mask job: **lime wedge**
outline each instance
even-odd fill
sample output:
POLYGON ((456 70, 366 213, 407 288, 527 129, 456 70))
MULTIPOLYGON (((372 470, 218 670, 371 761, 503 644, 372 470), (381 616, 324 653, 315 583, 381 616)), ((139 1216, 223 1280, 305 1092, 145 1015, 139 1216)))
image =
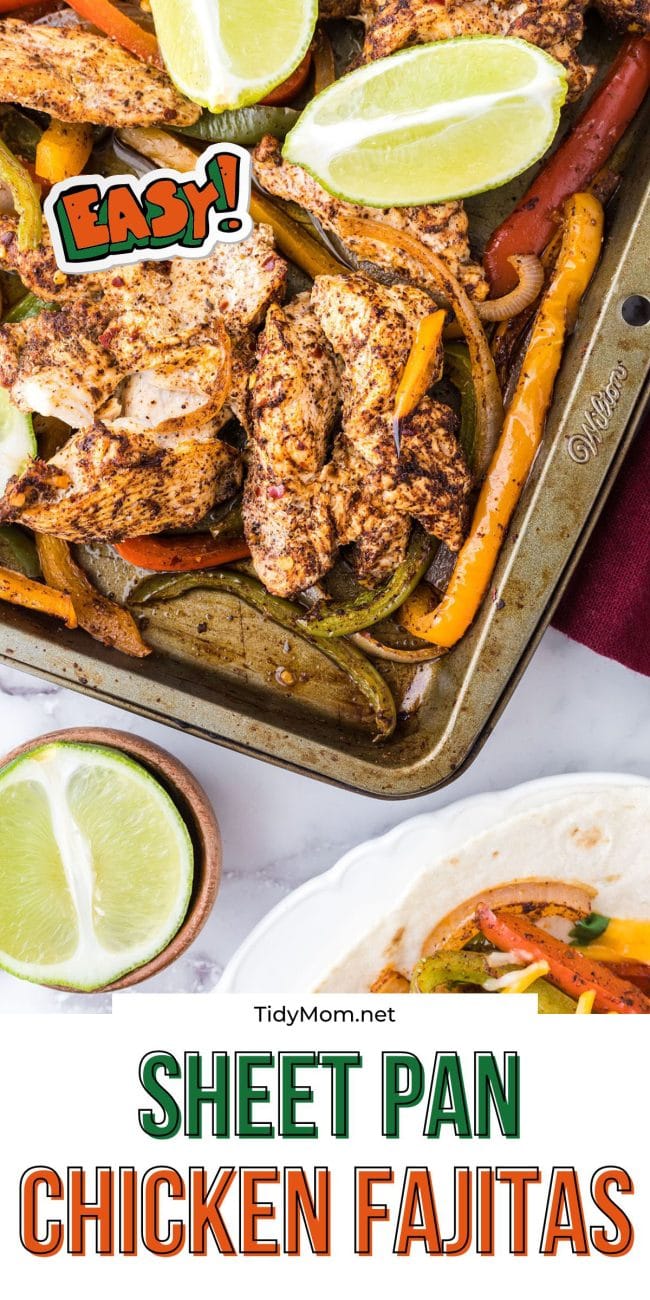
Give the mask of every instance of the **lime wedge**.
POLYGON ((10 478, 23 472, 30 460, 35 457, 37 450, 31 415, 19 411, 11 401, 8 391, 0 386, 0 495, 2 495, 10 478))
POLYGON ((143 767, 114 750, 92 745, 56 742, 31 751, 0 771, 0 965, 15 975, 32 981, 88 990, 99 988, 151 959, 166 946, 178 930, 187 910, 193 878, 193 851, 187 828, 169 795, 143 767))
POLYGON ((318 0, 244 0, 150 0, 156 32, 166 66, 177 88, 193 101, 215 112, 254 104, 289 77, 305 56, 313 36, 318 14, 318 0))
POLYGON ((283 152, 288 161, 304 166, 328 191, 349 201, 376 207, 416 205, 463 197, 495 188, 522 172, 544 153, 554 139, 567 90, 567 75, 562 65, 540 48, 517 38, 478 36, 439 42, 408 49, 356 70, 331 85, 309 104, 285 141, 283 152))

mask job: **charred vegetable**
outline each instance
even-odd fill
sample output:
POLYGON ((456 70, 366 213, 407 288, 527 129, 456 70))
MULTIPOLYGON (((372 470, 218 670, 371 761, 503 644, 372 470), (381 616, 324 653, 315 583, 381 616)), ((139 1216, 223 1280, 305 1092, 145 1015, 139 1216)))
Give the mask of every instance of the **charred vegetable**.
POLYGON ((307 614, 298 614, 298 625, 314 637, 330 640, 359 632, 390 616, 400 607, 417 585, 428 568, 438 543, 417 527, 413 532, 406 557, 390 577, 378 588, 361 592, 347 604, 341 605, 320 602, 307 614))
POLYGON ((175 599, 194 589, 213 590, 237 597, 282 627, 309 642, 346 674, 370 707, 374 716, 377 739, 387 740, 395 729, 396 721, 395 703, 386 682, 362 654, 346 641, 315 641, 305 633, 299 608, 290 602, 270 595, 257 579, 248 574, 231 569, 177 576, 170 575, 144 579, 131 593, 130 604, 134 606, 175 599))

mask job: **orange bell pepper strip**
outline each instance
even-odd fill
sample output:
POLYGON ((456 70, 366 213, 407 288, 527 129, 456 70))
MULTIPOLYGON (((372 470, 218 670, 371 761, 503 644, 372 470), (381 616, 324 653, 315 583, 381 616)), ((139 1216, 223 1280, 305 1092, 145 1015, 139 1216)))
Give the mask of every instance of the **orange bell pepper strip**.
POLYGON ((89 125, 78 123, 65 123, 53 118, 36 146, 35 170, 38 177, 51 185, 79 174, 85 166, 92 150, 93 142, 93 132, 89 125))
POLYGON ((433 611, 428 609, 419 590, 403 605, 398 616, 402 626, 419 638, 447 648, 454 646, 471 625, 490 583, 504 537, 541 442, 567 333, 573 328, 579 305, 596 267, 602 244, 604 219, 603 207, 592 194, 575 194, 567 204, 563 239, 554 274, 540 305, 513 398, 505 416, 503 428, 478 499, 469 534, 460 551, 446 594, 433 611))
POLYGON ((87 576, 74 559, 67 541, 53 536, 36 534, 36 543, 42 571, 47 583, 58 591, 65 592, 72 603, 79 626, 85 629, 95 640, 116 649, 129 656, 141 658, 150 654, 151 650, 145 643, 131 614, 104 596, 93 587, 87 576))
POLYGON ((435 379, 441 377, 443 364, 442 335, 446 317, 445 310, 439 310, 426 316, 419 322, 412 347, 395 397, 394 418, 396 422, 404 419, 414 411, 435 379))
POLYGON ((156 38, 151 32, 147 31, 121 11, 109 0, 67 0, 70 6, 83 18, 90 22, 106 35, 114 39, 127 50, 145 62, 153 63, 163 69, 164 65, 156 38))
POLYGON ((482 903, 477 909, 476 920, 482 934, 501 951, 515 953, 529 962, 544 961, 548 967, 547 979, 569 996, 577 1000, 583 993, 595 992, 594 1009, 600 1013, 635 1014, 650 1014, 650 1000, 634 985, 620 978, 601 964, 589 958, 530 922, 525 917, 507 913, 496 913, 482 903))
POLYGON ((251 556, 247 542, 242 538, 220 540, 204 534, 178 536, 151 536, 129 539, 114 544, 114 548, 121 557, 135 566, 155 572, 188 572, 212 568, 251 556))
POLYGON ((19 606, 63 619, 69 628, 75 628, 78 624, 72 601, 69 596, 42 583, 28 578, 17 572, 3 567, 0 570, 0 599, 19 606))

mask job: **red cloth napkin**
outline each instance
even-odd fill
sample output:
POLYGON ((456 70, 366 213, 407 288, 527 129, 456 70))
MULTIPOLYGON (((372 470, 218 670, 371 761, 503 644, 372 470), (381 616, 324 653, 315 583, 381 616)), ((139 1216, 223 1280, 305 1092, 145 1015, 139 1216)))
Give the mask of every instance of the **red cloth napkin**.
POLYGON ((629 451, 586 550, 553 620, 554 626, 578 642, 643 674, 650 675, 650 415, 629 451))

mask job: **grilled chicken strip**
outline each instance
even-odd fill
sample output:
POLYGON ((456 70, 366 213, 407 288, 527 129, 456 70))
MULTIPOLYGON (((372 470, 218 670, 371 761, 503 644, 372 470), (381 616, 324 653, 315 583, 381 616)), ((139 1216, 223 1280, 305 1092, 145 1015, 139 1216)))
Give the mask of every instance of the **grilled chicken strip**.
POLYGON ((284 290, 287 272, 286 262, 275 250, 273 231, 268 225, 257 225, 249 238, 237 244, 217 245, 210 257, 198 260, 179 258, 170 261, 137 263, 101 271, 69 276, 58 269, 48 231, 44 225, 41 244, 34 250, 19 250, 17 238, 17 221, 14 215, 2 215, 0 219, 0 263, 8 270, 16 271, 27 288, 46 301, 67 303, 109 300, 109 311, 119 312, 125 302, 134 303, 155 313, 159 306, 167 303, 187 323, 202 323, 217 315, 221 316, 230 334, 237 337, 261 324, 270 303, 281 296, 284 290))
POLYGON ((422 243, 444 258, 452 271, 473 298, 481 300, 487 296, 488 287, 481 267, 471 260, 468 233, 468 220, 462 203, 457 201, 419 207, 391 208, 382 212, 346 203, 330 195, 301 167, 283 161, 279 142, 273 136, 265 136, 253 152, 255 172, 260 184, 272 195, 296 202, 314 216, 326 230, 341 238, 353 254, 361 261, 373 262, 421 283, 427 283, 426 274, 418 264, 388 245, 383 246, 367 239, 342 234, 339 223, 342 217, 370 216, 398 229, 407 230, 420 239, 422 243))
POLYGON ((98 415, 105 423, 123 417, 154 427, 198 427, 216 416, 226 399, 244 424, 248 377, 252 368, 252 330, 284 287, 287 265, 275 252, 271 228, 262 225, 243 245, 220 245, 211 257, 197 261, 148 262, 84 276, 65 277, 58 273, 49 242, 30 254, 18 251, 11 217, 3 222, 5 259, 40 296, 63 302, 62 312, 45 312, 24 322, 0 327, 0 380, 20 408, 57 416, 77 428, 88 427, 98 415), (231 385, 230 348, 224 325, 234 340, 231 385))
POLYGON ((111 429, 100 423, 76 433, 50 461, 35 460, 23 475, 12 479, 0 504, 0 520, 17 522, 38 532, 54 535, 75 543, 99 538, 111 540, 191 526, 200 520, 215 503, 231 496, 241 484, 242 470, 239 454, 218 439, 214 423, 188 438, 144 430, 138 425, 111 429))
POLYGON ((650 0, 596 0, 596 7, 607 21, 618 27, 626 30, 646 33, 650 33, 650 0))
POLYGON ((258 575, 271 593, 289 597, 315 583, 331 566, 338 547, 327 496, 319 477, 325 461, 328 441, 338 409, 338 377, 333 355, 310 307, 308 295, 301 295, 284 308, 271 306, 258 347, 258 362, 251 399, 252 424, 249 445, 249 467, 244 496, 245 533, 258 575))
POLYGON ((381 0, 370 7, 363 58, 370 62, 408 46, 462 36, 484 34, 520 37, 545 49, 566 66, 569 75, 572 97, 577 98, 584 90, 588 82, 587 74, 575 51, 583 35, 585 0, 497 0, 449 0, 445 3, 434 0, 381 0))
POLYGON ((98 415, 108 425, 125 419, 162 432, 183 431, 199 428, 218 416, 230 391, 231 345, 220 316, 202 326, 185 326, 170 309, 159 303, 155 312, 149 307, 131 306, 127 297, 121 315, 108 317, 104 303, 86 305, 78 302, 59 311, 46 311, 24 322, 0 327, 0 380, 19 409, 56 417, 76 428, 88 428, 98 415))
POLYGON ((166 73, 130 54, 113 40, 80 27, 59 28, 6 19, 0 23, 0 101, 17 103, 49 114, 62 121, 92 123, 108 126, 147 125, 164 123, 170 126, 188 125, 196 121, 202 110, 177 92, 166 73))
POLYGON ((470 476, 455 436, 456 422, 451 409, 427 397, 402 428, 402 452, 398 458, 393 436, 393 403, 419 320, 431 311, 431 299, 420 290, 406 285, 382 286, 361 275, 318 277, 312 293, 312 305, 325 335, 345 366, 343 381, 343 430, 325 473, 329 504, 340 544, 355 543, 355 565, 360 581, 372 584, 394 569, 406 552, 412 517, 418 519, 426 530, 456 551, 462 542, 467 519, 470 476))

